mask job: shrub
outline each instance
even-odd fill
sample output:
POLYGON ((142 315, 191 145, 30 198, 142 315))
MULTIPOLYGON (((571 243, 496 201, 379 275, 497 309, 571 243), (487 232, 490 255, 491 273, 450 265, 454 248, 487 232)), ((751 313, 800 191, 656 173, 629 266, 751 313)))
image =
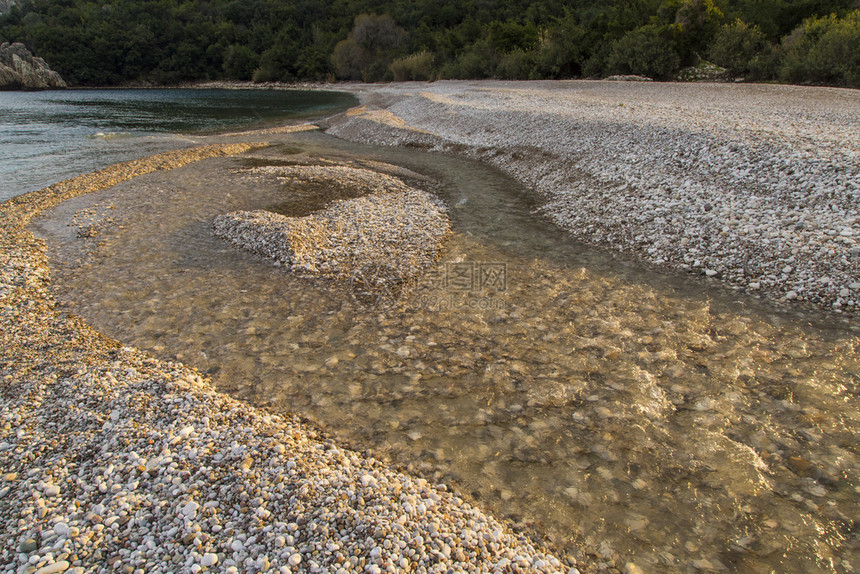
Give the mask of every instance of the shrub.
POLYGON ((810 77, 814 80, 830 83, 851 86, 860 87, 860 9, 841 20, 837 20, 831 17, 831 21, 816 43, 810 48, 807 58, 807 70, 810 77))
POLYGON ((394 60, 390 66, 395 81, 427 81, 433 79, 433 70, 434 56, 429 52, 423 51, 418 53, 394 60))
POLYGON ((729 70, 731 74, 736 76, 748 74, 751 70, 753 60, 764 51, 767 45, 766 39, 757 27, 748 25, 739 19, 734 22, 723 26, 717 32, 709 49, 709 54, 711 61, 729 70))
POLYGON ((332 65, 338 78, 352 80, 361 80, 369 82, 391 79, 393 76, 389 67, 396 54, 405 43, 407 38, 405 30, 395 24, 394 20, 388 15, 375 15, 361 14, 355 18, 354 25, 347 38, 336 45, 332 55, 332 65))
POLYGON ((518 49, 503 55, 496 69, 495 76, 501 79, 520 80, 537 79, 537 59, 534 51, 526 52, 520 49, 518 49))
POLYGON ((477 41, 460 54, 454 62, 450 62, 441 68, 441 77, 448 79, 481 79, 493 76, 498 62, 498 58, 485 38, 477 41))
POLYGON ((243 45, 230 45, 225 52, 223 67, 225 74, 228 79, 244 81, 252 79, 254 72, 258 65, 260 60, 260 56, 249 48, 243 45))
POLYGON ((279 81, 288 82, 295 80, 294 70, 294 66, 296 59, 296 52, 292 46, 287 43, 282 41, 278 41, 261 55, 259 66, 254 72, 253 77, 253 82, 262 82, 279 81))
POLYGON ((808 81, 838 85, 860 86, 860 10, 855 10, 841 19, 832 14, 823 18, 811 18, 782 41, 783 57, 779 71, 779 78, 784 81, 795 82, 808 81))
POLYGON ((777 47, 767 42, 762 52, 758 54, 749 62, 750 72, 750 79, 759 80, 776 80, 782 60, 782 53, 778 46, 777 47))
POLYGON ((536 73, 539 77, 556 79, 576 77, 582 75, 583 65, 587 57, 588 51, 592 44, 586 36, 586 30, 578 25, 572 17, 567 17, 545 31, 542 35, 541 41, 537 49, 536 64, 536 73))
POLYGON ((613 45, 606 42, 598 45, 597 49, 586 59, 582 67, 582 75, 591 78, 596 78, 607 75, 607 64, 613 45))
POLYGON ((537 45, 539 38, 539 33, 534 24, 530 23, 523 25, 518 24, 514 22, 501 22, 497 21, 491 23, 489 27, 489 39, 491 44, 496 51, 503 53, 508 53, 517 50, 528 50, 532 49, 537 45))
POLYGON ((667 79, 677 70, 680 64, 680 58, 669 36, 669 31, 667 27, 652 25, 646 25, 627 33, 620 39, 614 43, 606 61, 606 66, 610 73, 617 74, 630 74, 643 75, 658 79, 667 79))
POLYGON ((722 11, 714 4, 713 0, 685 0, 678 9, 672 29, 675 36, 676 49, 685 65, 690 65, 694 64, 718 30, 723 16, 722 11))

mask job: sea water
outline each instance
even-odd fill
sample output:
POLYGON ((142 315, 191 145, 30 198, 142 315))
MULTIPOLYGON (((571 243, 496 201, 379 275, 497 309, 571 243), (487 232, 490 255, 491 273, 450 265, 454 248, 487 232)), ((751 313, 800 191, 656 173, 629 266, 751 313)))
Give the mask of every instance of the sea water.
POLYGON ((269 125, 273 123, 331 114, 355 104, 353 95, 338 92, 290 90, 217 89, 124 89, 120 90, 76 90, 33 92, 0 92, 0 201, 30 191, 40 189, 58 181, 117 163, 173 149, 195 145, 197 135, 226 130, 236 130, 269 125))

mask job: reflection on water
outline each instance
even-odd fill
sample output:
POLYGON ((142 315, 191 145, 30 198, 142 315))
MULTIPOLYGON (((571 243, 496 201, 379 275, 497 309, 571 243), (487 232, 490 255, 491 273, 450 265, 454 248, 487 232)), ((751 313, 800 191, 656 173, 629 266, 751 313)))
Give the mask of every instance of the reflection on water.
POLYGON ((755 304, 577 246, 530 214, 530 198, 514 183, 488 167, 448 157, 393 150, 372 151, 307 133, 259 155, 254 164, 309 160, 320 154, 343 161, 372 154, 376 159, 403 164, 442 182, 435 188, 452 207, 455 232, 437 270, 397 305, 366 308, 341 284, 296 277, 213 237, 208 227, 215 214, 288 205, 285 195, 309 192, 247 175, 238 160, 220 160, 132 180, 116 195, 103 194, 69 201, 39 226, 52 245, 56 287, 71 309, 111 336, 166 357, 176 357, 207 372, 221 389, 255 403, 300 412, 355 448, 367 448, 414 471, 453 483, 498 515, 529 524, 587 563, 584 572, 633 562, 647 572, 850 572, 860 568, 856 520, 860 520, 857 431, 860 427, 860 341, 843 326, 827 331, 806 326, 800 318, 764 311, 755 304), (64 224, 76 214, 76 228, 64 224))

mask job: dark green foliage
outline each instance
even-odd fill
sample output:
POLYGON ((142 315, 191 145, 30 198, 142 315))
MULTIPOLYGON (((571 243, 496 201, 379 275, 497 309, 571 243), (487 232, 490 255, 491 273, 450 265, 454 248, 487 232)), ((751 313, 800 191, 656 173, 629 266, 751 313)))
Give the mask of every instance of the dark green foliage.
POLYGON ((536 71, 539 77, 552 79, 571 78, 581 76, 583 72, 583 65, 589 55, 592 44, 589 40, 587 30, 576 23, 575 17, 569 16, 558 21, 556 25, 547 29, 544 34, 537 56, 536 71))
POLYGON ((433 54, 425 51, 394 60, 390 67, 392 73, 395 81, 427 81, 433 79, 434 75, 434 59, 433 54))
POLYGON ((446 63, 442 68, 440 74, 442 78, 447 79, 461 78, 466 79, 482 79, 492 77, 498 62, 498 58, 487 39, 481 39, 466 47, 457 57, 455 61, 446 63))
POLYGON ((346 39, 336 44, 332 57, 335 75, 340 79, 374 82, 392 79, 393 75, 389 67, 391 63, 406 45, 407 35, 406 31, 397 25, 389 15, 375 15, 361 14, 355 18, 354 26, 346 39))
POLYGON ((678 9, 672 29, 677 53, 681 60, 681 65, 693 65, 705 51, 719 28, 724 15, 721 10, 714 4, 713 0, 685 0, 678 9))
POLYGON ((677 69, 706 57, 749 79, 858 85, 858 0, 504 0, 254 0, 20 0, 0 20, 0 41, 20 41, 51 64, 71 85, 166 84, 197 80, 324 81, 336 78, 369 81, 448 78, 501 78, 518 79, 587 77, 618 73, 637 73, 668 80, 677 69))
POLYGON ((757 66, 756 60, 762 58, 768 46, 764 36, 755 26, 749 26, 741 20, 736 20, 735 22, 722 26, 716 34, 710 46, 709 57, 714 63, 727 69, 733 75, 738 76, 748 74, 757 66))
POLYGON ((515 50, 523 51, 532 49, 537 45, 539 34, 537 27, 532 23, 521 25, 514 22, 492 22, 489 27, 489 39, 495 51, 502 53, 509 53, 515 50))
POLYGON ((238 80, 242 81, 251 80, 260 62, 260 55, 256 53, 246 46, 235 44, 228 47, 225 53, 223 66, 226 78, 233 80, 238 80))
POLYGON ((783 58, 778 74, 779 79, 790 82, 809 82, 860 87, 860 10, 856 10, 841 19, 833 15, 822 18, 810 18, 782 42, 783 58))
POLYGON ((501 79, 522 80, 537 79, 540 77, 537 72, 537 54, 533 52, 527 52, 520 49, 515 50, 503 55, 500 60, 496 68, 495 76, 501 79))
POLYGON ((663 26, 647 25, 627 33, 619 40, 614 43, 605 64, 611 74, 631 74, 647 76, 657 79, 667 79, 678 70, 681 60, 673 43, 670 28, 663 26))

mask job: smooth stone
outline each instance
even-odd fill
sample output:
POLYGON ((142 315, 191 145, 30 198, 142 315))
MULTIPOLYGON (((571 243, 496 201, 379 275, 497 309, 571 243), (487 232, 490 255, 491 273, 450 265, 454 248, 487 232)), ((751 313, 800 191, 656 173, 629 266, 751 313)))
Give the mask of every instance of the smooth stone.
POLYGON ((199 505, 196 501, 189 501, 182 509, 181 511, 184 516, 192 520, 196 516, 199 505))
POLYGON ((44 566, 37 570, 35 574, 55 574, 66 571, 70 566, 70 562, 63 560, 44 566))

